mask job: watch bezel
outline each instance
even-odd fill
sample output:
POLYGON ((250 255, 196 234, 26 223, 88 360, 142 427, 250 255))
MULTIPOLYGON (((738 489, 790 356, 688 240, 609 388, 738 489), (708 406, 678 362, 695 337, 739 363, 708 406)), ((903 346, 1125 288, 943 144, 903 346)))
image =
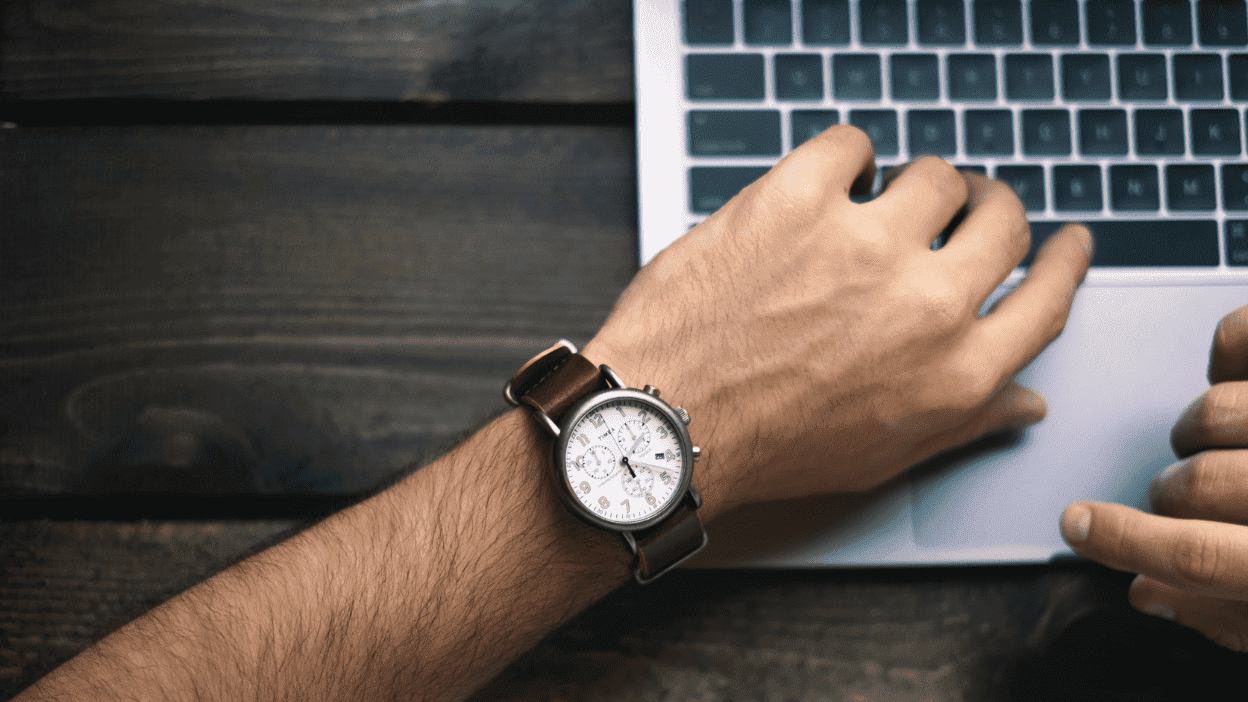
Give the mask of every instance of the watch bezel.
POLYGON ((558 439, 554 442, 551 465, 560 486, 560 495, 577 516, 595 526, 615 532, 631 532, 643 530, 661 522, 673 513, 684 500, 691 484, 694 463, 692 451, 692 442, 684 422, 666 402, 644 391, 628 388, 600 390, 587 396, 566 412, 559 426, 560 432, 558 439), (616 522, 603 518, 590 510, 575 497, 565 469, 567 450, 571 437, 570 429, 577 420, 596 406, 619 399, 629 399, 645 403, 661 413, 675 428, 684 461, 679 482, 670 502, 648 519, 635 522, 616 522))

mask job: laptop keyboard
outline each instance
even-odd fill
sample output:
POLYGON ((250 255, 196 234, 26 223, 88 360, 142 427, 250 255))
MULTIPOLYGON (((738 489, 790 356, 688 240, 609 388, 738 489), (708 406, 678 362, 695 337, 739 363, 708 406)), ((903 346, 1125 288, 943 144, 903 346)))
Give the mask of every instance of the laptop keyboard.
POLYGON ((1248 266, 1248 163, 1244 159, 1244 103, 1248 101, 1248 16, 1244 0, 1044 0, 683 0, 684 94, 689 175, 689 213, 693 222, 714 211, 793 148, 832 125, 847 122, 869 133, 882 167, 933 154, 1010 183, 1027 207, 1037 243, 1067 220, 1087 221, 1097 238, 1095 266, 1201 267, 1248 266))

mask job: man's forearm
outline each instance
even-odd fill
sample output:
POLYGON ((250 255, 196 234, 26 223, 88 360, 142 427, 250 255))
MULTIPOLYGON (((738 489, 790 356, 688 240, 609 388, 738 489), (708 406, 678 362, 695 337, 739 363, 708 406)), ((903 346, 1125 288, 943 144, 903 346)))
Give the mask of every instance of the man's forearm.
POLYGON ((322 699, 459 699, 472 692, 551 630, 626 580, 629 557, 618 538, 578 522, 559 501, 549 475, 549 451, 529 417, 519 409, 504 415, 443 458, 390 489, 194 587, 118 631, 48 676, 18 699, 322 699))

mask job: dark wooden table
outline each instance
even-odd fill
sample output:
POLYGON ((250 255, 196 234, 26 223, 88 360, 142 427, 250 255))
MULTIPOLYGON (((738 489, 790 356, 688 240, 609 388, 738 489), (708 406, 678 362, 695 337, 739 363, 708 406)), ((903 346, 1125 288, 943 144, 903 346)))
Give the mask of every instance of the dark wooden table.
MULTIPOLYGON (((0 695, 7 698, 122 623, 236 560, 383 486, 501 410, 499 383, 523 360, 558 337, 587 341, 634 272, 637 250, 630 6, 614 0, 367 4, 346 0, 311 3, 11 0, 0 5, 0 560, 0 695)), ((648 588, 626 586, 532 650, 478 696, 482 699, 726 700, 921 699, 927 700, 1186 699, 1240 680, 1246 661, 1176 627, 1135 614, 1124 605, 1127 577, 1087 563, 1039 567, 889 570, 681 571, 648 588)))

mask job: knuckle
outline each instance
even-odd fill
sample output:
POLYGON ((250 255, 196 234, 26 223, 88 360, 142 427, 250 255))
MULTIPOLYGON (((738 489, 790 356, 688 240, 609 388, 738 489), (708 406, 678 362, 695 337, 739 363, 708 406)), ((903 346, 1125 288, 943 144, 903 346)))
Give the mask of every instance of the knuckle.
POLYGON ((908 296, 914 308, 922 314, 924 318, 933 322, 932 328, 941 333, 957 325, 969 312, 969 295, 964 288, 949 277, 940 275, 929 275, 915 278, 914 283, 910 288, 908 296))
POLYGON ((1197 439, 1206 442, 1215 441, 1218 437, 1226 433, 1230 426, 1240 418, 1244 401, 1242 386, 1231 383, 1220 383, 1209 388, 1200 400, 1195 414, 1197 439))
POLYGON ((969 188, 965 178, 955 167, 939 157, 925 156, 915 160, 910 167, 923 175, 924 179, 939 190, 942 198, 964 202, 969 198, 969 188))
POLYGON ((1205 533, 1197 533, 1177 540, 1172 549, 1171 560, 1175 575, 1183 585, 1205 588, 1215 584, 1221 577, 1222 560, 1220 556, 1220 544, 1212 535, 1205 533))
POLYGON ((1212 507, 1218 495, 1218 487, 1221 481, 1222 464, 1220 452, 1203 452, 1184 461, 1174 477, 1176 488, 1174 498, 1186 506, 1199 511, 1212 507))

